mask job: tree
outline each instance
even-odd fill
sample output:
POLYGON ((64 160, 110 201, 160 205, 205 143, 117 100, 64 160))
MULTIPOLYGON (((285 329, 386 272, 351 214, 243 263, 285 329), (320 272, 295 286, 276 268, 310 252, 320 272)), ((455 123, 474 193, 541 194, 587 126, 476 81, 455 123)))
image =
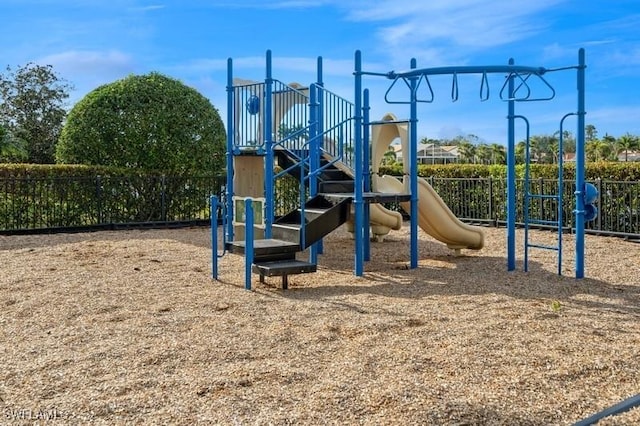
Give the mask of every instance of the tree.
POLYGON ((625 158, 625 162, 628 162, 628 152, 633 150, 639 147, 639 142, 638 137, 634 136, 629 133, 627 133, 616 140, 616 154, 620 154, 620 153, 624 152, 625 158))
POLYGON ((458 152, 461 160, 465 163, 470 163, 474 162, 475 157, 476 153, 476 147, 471 143, 467 141, 459 142, 458 148, 458 152))
POLYGON ((4 125, 17 140, 23 141, 26 145, 27 161, 34 163, 53 163, 55 148, 66 115, 65 102, 69 95, 70 85, 56 74, 51 65, 42 66, 30 63, 14 71, 8 66, 5 75, 0 75, 0 124, 4 125))
POLYGON ((476 151, 476 155, 481 164, 490 164, 492 157, 492 151, 489 145, 482 143, 477 146, 476 151))
POLYGON ((25 142, 15 137, 9 129, 0 124, 0 163, 4 162, 9 163, 23 162, 27 161, 28 156, 25 142))
POLYGON ((506 160, 507 154, 505 145, 494 143, 489 146, 491 152, 492 160, 492 164, 506 164, 506 160))
POLYGON ((383 155, 382 164, 385 165, 392 165, 396 163, 397 159, 397 154, 395 150, 392 146, 389 146, 388 148, 383 155))
POLYGON ((215 107, 203 96, 195 90, 174 79, 156 73, 140 76, 131 76, 100 87, 91 92, 74 106, 63 129, 55 156, 59 162, 135 168, 158 171, 174 174, 196 174, 209 175, 220 172, 224 166, 224 154, 226 150, 224 125, 215 107))
POLYGON ((516 163, 521 164, 525 163, 526 159, 526 148, 527 144, 525 140, 518 142, 515 147, 515 157, 516 163))
POLYGON ((585 149, 587 160, 592 161, 604 161, 612 158, 611 157, 613 152, 611 144, 603 140, 597 139, 587 143, 586 142, 585 149))
POLYGON ((585 127, 585 136, 586 142, 590 142, 596 140, 597 138, 597 133, 598 133, 595 126, 591 124, 587 124, 585 127))

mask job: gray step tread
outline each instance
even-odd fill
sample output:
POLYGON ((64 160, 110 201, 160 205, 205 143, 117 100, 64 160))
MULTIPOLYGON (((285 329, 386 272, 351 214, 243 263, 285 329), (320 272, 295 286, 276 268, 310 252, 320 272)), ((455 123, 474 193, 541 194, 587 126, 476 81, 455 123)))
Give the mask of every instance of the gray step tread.
MULTIPOLYGON (((294 242, 277 239, 258 239, 253 241, 254 249, 254 253, 257 255, 269 254, 271 252, 276 252, 280 253, 289 252, 295 252, 300 251, 300 245, 294 242)), ((228 242, 227 245, 232 253, 238 253, 243 254, 247 243, 243 240, 228 242)))
POLYGON ((253 272, 268 276, 277 276, 317 272, 317 265, 309 262, 292 259, 293 260, 286 260, 262 262, 255 263, 252 267, 253 272))

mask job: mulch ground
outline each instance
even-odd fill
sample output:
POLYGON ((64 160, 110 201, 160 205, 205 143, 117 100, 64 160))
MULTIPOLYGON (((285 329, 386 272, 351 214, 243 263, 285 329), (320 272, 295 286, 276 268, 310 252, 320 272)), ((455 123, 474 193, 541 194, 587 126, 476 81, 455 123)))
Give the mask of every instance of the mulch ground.
MULTIPOLYGON (((563 276, 557 275, 555 252, 532 250, 529 272, 522 272, 522 232, 518 232, 518 271, 506 272, 504 229, 485 228, 486 248, 457 258, 445 247, 421 233, 419 268, 409 269, 408 228, 401 231, 391 233, 383 243, 375 243, 363 277, 353 275, 353 241, 343 228, 327 237, 317 273, 290 277, 290 290, 279 290, 280 279, 271 277, 262 285, 254 275, 253 292, 244 290, 242 257, 227 254, 220 261, 220 281, 211 280, 210 231, 205 228, 0 237, 0 423, 30 424, 49 415, 66 424, 407 424, 568 425, 640 392, 640 245, 613 238, 586 236, 586 279, 573 279, 573 236, 565 235, 563 276)), ((606 425, 640 425, 640 408, 600 422, 606 425)), ((533 231, 533 240, 553 244, 555 234, 533 231)))

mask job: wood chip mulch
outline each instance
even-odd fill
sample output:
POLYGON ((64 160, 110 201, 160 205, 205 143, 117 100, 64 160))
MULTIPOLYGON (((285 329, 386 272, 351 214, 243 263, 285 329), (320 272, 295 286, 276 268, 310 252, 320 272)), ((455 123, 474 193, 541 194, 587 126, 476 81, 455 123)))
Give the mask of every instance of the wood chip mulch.
MULTIPOLYGON (((288 292, 279 289, 279 277, 268 278, 263 285, 254 274, 253 291, 244 290, 244 257, 226 254, 220 261, 220 281, 211 280, 210 230, 205 228, 0 237, 0 423, 33 424, 55 417, 62 424, 284 424, 569 425, 640 392, 640 245, 619 239, 587 235, 585 279, 573 278, 573 235, 564 235, 563 276, 556 275, 556 252, 531 250, 529 272, 522 272, 522 231, 518 231, 518 270, 506 271, 505 229, 485 228, 486 248, 457 257, 443 245, 420 233, 420 267, 410 270, 408 225, 391 233, 383 243, 373 243, 363 278, 353 275, 353 241, 343 228, 327 237, 317 273, 291 276, 288 292)), ((598 423, 604 425, 640 425, 639 408, 598 423)), ((556 234, 534 230, 532 240, 551 245, 556 234)))

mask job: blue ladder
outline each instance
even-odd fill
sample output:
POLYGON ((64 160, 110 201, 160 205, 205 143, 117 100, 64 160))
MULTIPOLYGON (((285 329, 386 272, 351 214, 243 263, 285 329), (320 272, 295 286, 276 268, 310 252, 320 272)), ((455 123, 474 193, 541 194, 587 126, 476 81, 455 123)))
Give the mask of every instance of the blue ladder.
POLYGON ((562 276, 562 260, 563 214, 564 193, 563 170, 563 128, 564 120, 572 114, 566 114, 560 123, 558 150, 558 181, 555 193, 546 193, 544 186, 544 179, 539 179, 539 191, 534 194, 531 190, 530 167, 530 148, 529 125, 528 121, 522 117, 526 123, 527 129, 525 157, 524 200, 524 271, 529 271, 529 249, 536 249, 549 250, 557 252, 557 274, 562 276), (555 229, 557 233, 556 244, 542 244, 530 242, 529 232, 531 225, 555 229), (538 217, 531 218, 531 207, 533 201, 538 203, 538 217), (554 205, 553 211, 547 208, 545 213, 545 203, 554 205), (550 212, 551 218, 548 218, 550 212))
POLYGON ((534 193, 530 192, 530 180, 525 177, 524 210, 524 237, 525 241, 524 260, 524 271, 528 272, 529 250, 531 248, 555 251, 557 252, 557 266, 558 274, 562 275, 562 224, 563 220, 562 209, 563 198, 561 189, 557 194, 534 193), (529 230, 531 226, 549 227, 557 230, 557 237, 556 244, 543 244, 530 242, 529 230), (555 219, 544 219, 545 205, 545 201, 555 202, 556 206, 555 219), (530 209, 531 205, 531 201, 538 201, 539 208, 538 210, 541 215, 539 218, 531 218, 531 214, 530 209))

